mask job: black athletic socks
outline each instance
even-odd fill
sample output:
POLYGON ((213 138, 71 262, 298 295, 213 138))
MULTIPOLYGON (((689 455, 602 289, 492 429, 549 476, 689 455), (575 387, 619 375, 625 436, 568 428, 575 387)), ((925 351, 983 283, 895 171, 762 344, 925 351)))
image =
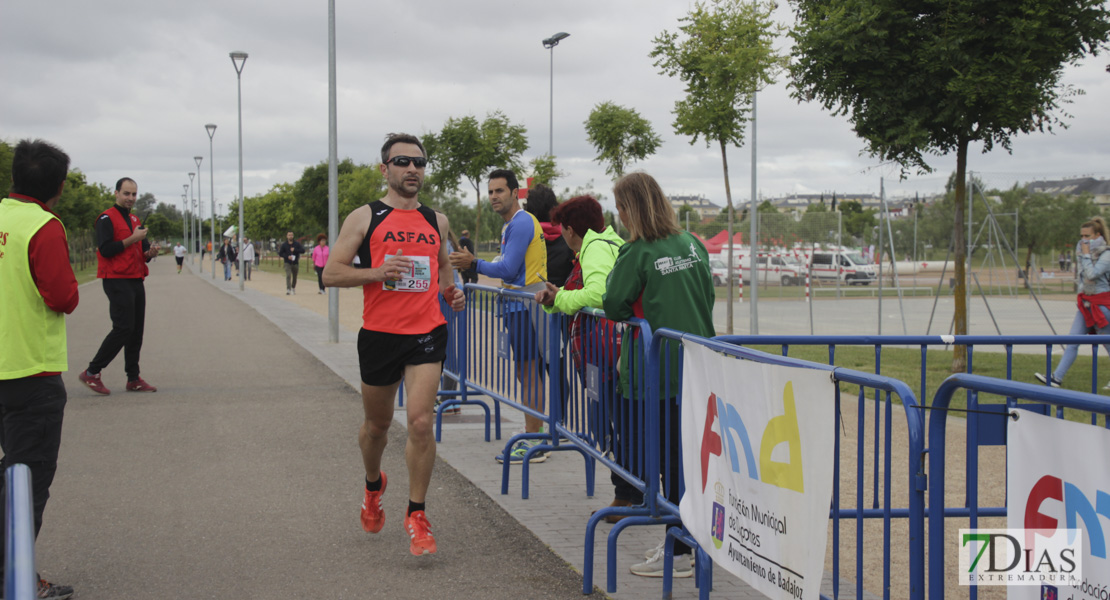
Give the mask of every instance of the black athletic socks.
POLYGON ((374 482, 366 481, 366 490, 372 492, 376 492, 381 491, 382 483, 382 478, 379 473, 379 478, 374 482))
POLYGON ((425 511, 425 502, 416 503, 411 500, 409 502, 408 509, 406 515, 410 515, 414 512, 419 511, 425 511))

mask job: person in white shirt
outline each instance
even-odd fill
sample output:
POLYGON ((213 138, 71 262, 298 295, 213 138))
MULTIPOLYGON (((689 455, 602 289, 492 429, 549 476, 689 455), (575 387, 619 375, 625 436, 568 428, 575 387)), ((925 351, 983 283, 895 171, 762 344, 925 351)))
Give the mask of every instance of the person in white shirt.
POLYGON ((186 248, 179 242, 174 248, 175 259, 177 264, 177 272, 180 273, 182 268, 184 257, 186 252, 186 248))
POLYGON ((248 238, 244 238, 244 241, 242 251, 242 257, 244 266, 244 270, 242 274, 245 280, 249 281, 251 278, 252 267, 255 257, 255 250, 253 242, 248 238))

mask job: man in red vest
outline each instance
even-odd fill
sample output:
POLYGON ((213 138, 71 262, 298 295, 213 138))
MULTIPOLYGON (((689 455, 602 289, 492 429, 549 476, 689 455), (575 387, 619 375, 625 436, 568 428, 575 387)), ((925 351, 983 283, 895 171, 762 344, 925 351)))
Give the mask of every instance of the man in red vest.
POLYGON ((158 246, 153 246, 146 240, 147 230, 131 210, 137 199, 137 185, 134 180, 125 177, 116 182, 116 203, 99 215, 95 225, 98 265, 97 272, 109 301, 112 327, 95 356, 78 378, 97 394, 108 395, 110 391, 101 380, 101 372, 123 348, 127 378, 126 391, 155 392, 156 388, 139 377, 139 359, 143 338, 146 299, 143 280, 149 272, 146 263, 158 254, 158 246))

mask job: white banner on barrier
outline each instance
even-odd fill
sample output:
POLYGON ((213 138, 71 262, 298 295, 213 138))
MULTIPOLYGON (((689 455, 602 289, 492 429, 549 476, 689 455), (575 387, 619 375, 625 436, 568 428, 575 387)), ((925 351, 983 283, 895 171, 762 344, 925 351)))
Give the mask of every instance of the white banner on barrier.
POLYGON ((721 355, 702 346, 691 344, 684 346, 682 437, 685 492, 680 504, 682 522, 713 560, 771 599, 818 599, 827 540, 834 454, 834 385, 827 371, 767 365, 721 355))
POLYGON ((1105 599, 1110 592, 1110 561, 1108 557, 1110 526, 1110 432, 1105 428, 1053 418, 1019 409, 1019 419, 1008 421, 1007 464, 1008 529, 1043 530, 1018 542, 1026 559, 1011 565, 999 560, 1010 583, 1006 597, 1013 599, 1105 599), (1070 566, 1068 556, 1053 552, 1046 541, 1056 530, 1070 530, 1067 542, 1081 541, 1080 562, 1070 566), (1078 574, 1078 583, 1074 585, 1059 584, 1058 580, 1069 574, 1078 574), (1055 577, 1042 577, 1050 571, 1055 577))

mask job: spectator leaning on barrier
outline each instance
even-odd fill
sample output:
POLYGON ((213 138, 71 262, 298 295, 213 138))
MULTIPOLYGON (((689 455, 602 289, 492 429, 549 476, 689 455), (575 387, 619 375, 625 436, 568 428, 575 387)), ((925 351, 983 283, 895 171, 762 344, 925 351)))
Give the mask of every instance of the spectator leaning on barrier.
MULTIPOLYGON (((61 373, 68 369, 65 315, 72 313, 79 303, 78 286, 70 264, 66 230, 53 210, 61 198, 70 158, 60 149, 42 140, 21 140, 13 150, 11 192, 0 204, 0 348, 0 413, 2 469, 18 463, 27 465, 31 473, 35 538, 40 532, 50 487, 55 476, 67 396, 61 373)), ((51 584, 39 578, 37 598, 67 599, 74 593, 71 587, 51 584)), ((0 565, 5 563, 6 544, 0 543, 0 565)), ((0 519, 0 538, 5 538, 6 519, 0 519)), ((0 473, 0 499, 4 496, 5 479, 0 473)), ((0 591, 3 587, 3 574, 0 570, 0 591)))
MULTIPOLYGON (((1110 336, 1110 248, 1107 244, 1108 228, 1102 217, 1097 216, 1082 224, 1080 231, 1081 238, 1077 245, 1078 270, 1076 279, 1080 292, 1077 297, 1078 309, 1068 335, 1081 335, 1092 333, 1110 336)), ((1060 387, 1062 380, 1074 362, 1078 352, 1078 344, 1067 344, 1057 368, 1046 378, 1042 373, 1034 373, 1035 378, 1054 387, 1060 387)), ((1110 354, 1110 345, 1103 346, 1110 354)), ((1110 382, 1103 389, 1110 390, 1110 382)))
POLYGON ((542 229, 547 253, 547 280, 557 287, 563 287, 571 271, 574 254, 567 242, 561 234, 561 227, 552 221, 551 215, 558 205, 555 193, 547 186, 540 184, 529 190, 524 209, 536 217, 542 229))
POLYGON ((141 379, 139 362, 145 327, 145 308, 146 300, 144 282, 149 270, 146 264, 158 253, 158 246, 151 246, 146 239, 148 231, 131 211, 137 199, 137 184, 133 179, 125 177, 116 181, 116 203, 99 215, 95 223, 98 262, 97 273, 109 302, 112 327, 85 371, 80 372, 78 378, 96 393, 107 395, 111 393, 101 380, 101 372, 123 349, 127 379, 126 390, 130 392, 157 392, 156 388, 141 379))
MULTIPOLYGON (((679 229, 674 212, 656 180, 643 172, 624 175, 614 186, 614 196, 621 221, 629 230, 630 242, 622 247, 609 279, 603 305, 607 318, 624 321, 632 317, 644 318, 652 329, 668 328, 706 337, 715 336, 712 315, 715 295, 708 255, 704 246, 696 237, 679 229)), ((679 348, 671 344, 669 359, 671 373, 660 372, 660 432, 641 432, 645 435, 658 435, 664 454, 660 459, 665 485, 664 496, 675 505, 679 504, 680 475, 679 446, 681 435, 679 420, 681 411, 677 401, 679 348)), ((634 329, 626 330, 620 362, 621 387, 624 397, 635 403, 642 403, 646 390, 635 389, 628 380, 630 356, 636 354, 631 338, 634 329)), ((640 576, 662 577, 663 554, 661 545, 645 562, 632 566, 631 572, 640 576)), ((692 573, 689 546, 675 541, 674 577, 690 577, 692 573)))
MULTIPOLYGON (((574 314, 586 307, 601 308, 608 276, 612 270, 624 241, 605 222, 601 205, 591 196, 579 196, 563 202, 551 214, 552 222, 561 226, 561 235, 568 247, 576 256, 564 287, 560 288, 549 282, 545 290, 537 293, 535 299, 549 313, 574 314)), ((570 341, 574 364, 581 380, 585 381, 585 363, 591 360, 598 363, 616 358, 606 350, 614 346, 608 338, 617 334, 607 325, 598 326, 595 331, 583 332, 584 326, 580 317, 571 321, 570 341), (593 344, 586 344, 585 353, 589 356, 583 356, 583 336, 593 336, 593 344)), ((615 497, 610 506, 632 506, 643 504, 643 493, 613 472, 611 479, 615 488, 615 497)), ((618 455, 615 459, 623 465, 626 457, 619 456, 621 445, 614 437, 611 446, 618 455)), ((599 371, 604 374, 615 372, 615 364, 599 364, 599 371)), ((620 518, 611 516, 605 520, 616 523, 620 518)), ((616 406, 610 414, 616 416, 618 410, 616 406)))
POLYGON ((286 284, 287 286, 286 295, 295 294, 295 291, 299 269, 299 256, 305 253, 304 247, 294 239, 294 233, 290 230, 286 235, 286 241, 280 247, 277 254, 282 258, 286 276, 286 284))
MULTIPOLYGON (((505 288, 534 293, 545 289, 542 279, 546 279, 547 254, 540 225, 534 216, 520 208, 518 194, 518 181, 512 170, 500 169, 490 173, 488 184, 490 207, 504 219, 501 240, 501 254, 493 261, 478 259, 467 251, 461 250, 450 255, 451 265, 457 269, 464 270, 473 266, 479 274, 501 279, 505 288)), ((516 375, 524 395, 524 405, 543 413, 545 409, 542 375, 543 360, 534 328, 532 310, 524 303, 514 299, 501 303, 501 313, 510 338, 510 345, 516 366, 516 375)), ((520 464, 530 447, 540 442, 534 440, 521 440, 510 451, 510 463, 520 464)), ((542 431, 543 419, 525 414, 525 433, 537 433, 542 431)), ((530 462, 544 462, 547 452, 536 452, 530 462)), ((499 463, 506 459, 501 453, 495 457, 499 463)))

